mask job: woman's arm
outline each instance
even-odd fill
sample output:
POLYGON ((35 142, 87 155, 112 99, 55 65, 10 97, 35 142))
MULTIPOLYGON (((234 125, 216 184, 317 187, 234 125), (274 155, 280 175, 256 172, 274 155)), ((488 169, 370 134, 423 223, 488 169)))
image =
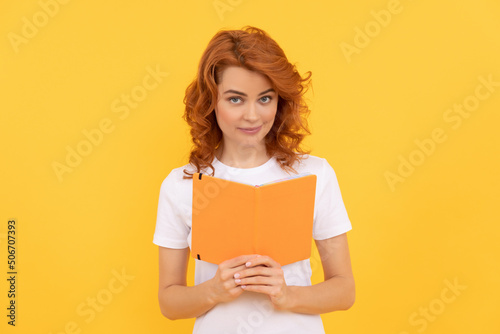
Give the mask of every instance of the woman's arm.
POLYGON ((208 296, 208 285, 206 284, 193 287, 187 287, 186 279, 189 253, 189 248, 181 249, 172 249, 159 246, 159 285, 158 296, 161 313, 166 317, 172 320, 183 318, 187 318, 196 317, 206 312, 214 306, 206 296, 208 296))
POLYGON ((189 248, 177 249, 166 248, 159 246, 159 285, 158 296, 161 313, 166 317, 172 320, 186 318, 191 318, 201 316, 217 304, 221 302, 229 301, 239 296, 243 290, 234 283, 233 276, 235 272, 244 268, 244 264, 251 258, 255 257, 255 255, 242 256, 221 263, 214 278, 198 285, 188 287, 186 279, 189 254, 189 248))
POLYGON ((324 273, 324 282, 319 283, 308 287, 297 287, 293 286, 289 287, 291 300, 288 309, 296 312, 313 314, 324 313, 340 310, 347 310, 354 304, 355 298, 355 287, 346 233, 324 240, 317 240, 316 243, 321 259, 324 273))
POLYGON ((275 307, 278 309, 307 314, 318 314, 341 310, 347 310, 353 305, 355 298, 355 287, 346 235, 345 233, 338 236, 323 240, 317 240, 316 242, 322 262, 324 273, 324 282, 310 286, 287 286, 283 277, 283 272, 280 266, 273 260, 266 256, 258 257, 251 260, 248 269, 238 272, 239 276, 235 281, 245 290, 268 294, 275 307))

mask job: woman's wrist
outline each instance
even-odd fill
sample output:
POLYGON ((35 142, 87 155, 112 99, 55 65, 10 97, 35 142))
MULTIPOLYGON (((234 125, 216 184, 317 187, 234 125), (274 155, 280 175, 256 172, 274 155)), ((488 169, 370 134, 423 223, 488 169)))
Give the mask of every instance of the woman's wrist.
POLYGON ((296 296, 297 288, 301 288, 300 287, 294 286, 286 286, 285 290, 287 291, 283 297, 284 299, 276 308, 283 311, 293 311, 295 307, 296 300, 296 296))
POLYGON ((214 288, 213 279, 212 277, 212 279, 208 280, 204 283, 206 286, 207 296, 207 300, 211 307, 215 306, 216 305, 219 303, 217 294, 214 288))

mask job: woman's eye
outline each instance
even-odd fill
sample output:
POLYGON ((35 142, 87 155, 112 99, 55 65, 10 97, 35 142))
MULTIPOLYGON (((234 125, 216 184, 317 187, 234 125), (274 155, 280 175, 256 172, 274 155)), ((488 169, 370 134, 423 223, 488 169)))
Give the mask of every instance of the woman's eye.
POLYGON ((265 96, 260 99, 261 101, 261 102, 265 103, 269 103, 270 102, 272 98, 269 96, 265 96))
POLYGON ((241 101, 241 98, 239 97, 231 97, 230 96, 229 101, 233 103, 237 103, 241 101))

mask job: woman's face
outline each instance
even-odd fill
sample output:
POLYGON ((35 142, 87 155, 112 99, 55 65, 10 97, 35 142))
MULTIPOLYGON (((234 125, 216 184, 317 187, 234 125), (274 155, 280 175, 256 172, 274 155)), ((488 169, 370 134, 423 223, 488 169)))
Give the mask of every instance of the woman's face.
POLYGON ((223 133, 224 147, 231 149, 265 146, 264 138, 272 127, 276 114, 278 102, 278 95, 274 90, 268 78, 259 73, 251 71, 241 67, 228 67, 222 72, 221 79, 218 85, 218 100, 215 109, 216 118, 219 126, 223 133))

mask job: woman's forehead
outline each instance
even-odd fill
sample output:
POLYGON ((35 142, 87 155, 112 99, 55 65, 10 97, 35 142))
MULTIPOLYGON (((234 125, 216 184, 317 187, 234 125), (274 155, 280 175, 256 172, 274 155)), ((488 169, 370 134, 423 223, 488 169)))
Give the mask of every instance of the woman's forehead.
POLYGON ((220 90, 226 91, 224 90, 231 89, 241 91, 258 91, 259 93, 272 87, 270 80, 264 75, 255 71, 251 71, 245 68, 241 67, 232 66, 225 69, 222 73, 220 82, 218 86, 220 90))

